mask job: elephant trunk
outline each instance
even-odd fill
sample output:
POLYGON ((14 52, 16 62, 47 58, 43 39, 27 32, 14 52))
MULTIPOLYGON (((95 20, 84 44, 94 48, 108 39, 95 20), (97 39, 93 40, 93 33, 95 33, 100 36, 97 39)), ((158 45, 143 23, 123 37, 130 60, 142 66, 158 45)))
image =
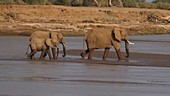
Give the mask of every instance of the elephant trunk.
POLYGON ((65 43, 61 44, 63 45, 63 57, 67 56, 66 55, 66 47, 65 43))
POLYGON ((57 58, 56 57, 56 49, 55 48, 51 48, 52 50, 53 59, 57 58))
POLYGON ((59 52, 59 48, 57 46, 57 57, 58 59, 59 52))
POLYGON ((129 44, 135 45, 133 44, 136 44, 129 41, 130 40, 125 40, 125 47, 127 55, 126 57, 127 59, 130 55, 129 54, 129 44))

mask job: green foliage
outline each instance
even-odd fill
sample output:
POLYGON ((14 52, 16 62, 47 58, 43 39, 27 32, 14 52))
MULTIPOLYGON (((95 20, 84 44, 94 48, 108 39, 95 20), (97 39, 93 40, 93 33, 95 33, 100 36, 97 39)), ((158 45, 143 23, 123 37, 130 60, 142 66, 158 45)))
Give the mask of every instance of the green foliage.
POLYGON ((40 5, 49 4, 49 1, 47 0, 0 0, 0 4, 3 5, 16 5, 27 4, 36 5, 40 5))
POLYGON ((147 1, 145 0, 135 0, 138 2, 143 2, 143 3, 147 1))
POLYGON ((156 0, 154 1, 152 2, 154 3, 170 3, 170 0, 156 0))
MULTIPOLYGON (((96 2, 95 4, 94 0, 0 0, 0 5, 9 5, 16 4, 14 5, 18 4, 17 5, 23 4, 38 5, 52 4, 59 5, 76 6, 96 6, 96 2)), ((154 8, 163 9, 170 10, 170 0, 156 0, 152 3, 148 3, 144 2, 147 0, 122 0, 124 8, 125 7, 131 7, 144 8, 148 8, 152 9, 154 8)), ((97 0, 100 7, 104 7, 108 6, 108 0, 97 0)), ((115 6, 119 6, 118 1, 119 0, 112 0, 112 5, 115 6)))
POLYGON ((39 5, 44 4, 46 3, 46 0, 22 0, 28 4, 35 5, 41 4, 39 5))
POLYGON ((25 3, 21 0, 0 0, 0 5, 6 5, 19 4, 23 4, 25 3))
POLYGON ((122 0, 123 2, 124 7, 138 7, 138 3, 137 0, 122 0))
POLYGON ((52 4, 59 5, 71 5, 71 2, 74 0, 49 0, 52 4))
POLYGON ((71 2, 71 6, 82 6, 83 2, 83 0, 72 0, 71 2))
POLYGON ((152 9, 156 9, 157 7, 157 5, 152 3, 139 3, 139 8, 145 8, 152 9))
POLYGON ((161 3, 161 2, 157 4, 157 8, 159 9, 163 9, 170 10, 170 3, 161 3))
POLYGON ((63 0, 49 0, 51 3, 56 5, 59 4, 63 4, 63 0))
POLYGON ((5 0, 0 0, 0 4, 3 5, 4 3, 4 5, 9 4, 13 4, 16 3, 12 0, 10 0, 4 1, 5 0))

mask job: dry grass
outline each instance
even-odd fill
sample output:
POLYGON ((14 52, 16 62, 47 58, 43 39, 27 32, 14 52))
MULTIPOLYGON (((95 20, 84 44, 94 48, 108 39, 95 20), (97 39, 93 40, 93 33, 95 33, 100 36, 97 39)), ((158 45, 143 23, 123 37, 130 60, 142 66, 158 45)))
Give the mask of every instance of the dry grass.
POLYGON ((150 9, 126 8, 112 8, 104 7, 106 8, 90 7, 74 7, 56 6, 50 5, 46 6, 36 5, 0 5, 0 35, 21 35, 28 36, 33 32, 39 30, 41 30, 59 32, 63 33, 66 36, 77 36, 84 35, 86 31, 85 28, 88 27, 100 27, 102 26, 106 28, 106 29, 110 27, 121 26, 125 28, 128 32, 131 35, 135 35, 156 34, 169 34, 170 32, 170 28, 169 23, 166 24, 162 22, 151 22, 147 20, 148 15, 153 14, 163 17, 164 16, 170 16, 170 11, 166 10, 150 9))

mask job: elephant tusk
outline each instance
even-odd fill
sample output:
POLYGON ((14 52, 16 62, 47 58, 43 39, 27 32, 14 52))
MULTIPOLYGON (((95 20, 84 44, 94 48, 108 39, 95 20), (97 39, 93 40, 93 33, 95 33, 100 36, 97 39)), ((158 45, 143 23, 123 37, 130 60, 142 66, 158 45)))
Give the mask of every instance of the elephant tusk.
POLYGON ((133 43, 127 40, 127 43, 130 44, 134 45, 136 43, 133 43))

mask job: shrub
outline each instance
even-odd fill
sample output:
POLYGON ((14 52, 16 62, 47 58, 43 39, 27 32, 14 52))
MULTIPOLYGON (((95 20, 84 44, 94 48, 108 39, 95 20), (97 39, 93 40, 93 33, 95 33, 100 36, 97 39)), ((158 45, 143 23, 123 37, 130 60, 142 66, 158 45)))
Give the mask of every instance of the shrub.
POLYGON ((122 0, 123 2, 124 7, 138 7, 138 2, 135 0, 122 0))
POLYGON ((144 8, 153 9, 157 8, 156 4, 150 3, 139 3, 139 8, 144 8))
POLYGON ((157 8, 159 9, 163 9, 170 10, 170 3, 161 3, 161 2, 157 4, 157 8))
POLYGON ((19 4, 26 4, 21 0, 0 0, 0 5, 6 5, 19 4))

